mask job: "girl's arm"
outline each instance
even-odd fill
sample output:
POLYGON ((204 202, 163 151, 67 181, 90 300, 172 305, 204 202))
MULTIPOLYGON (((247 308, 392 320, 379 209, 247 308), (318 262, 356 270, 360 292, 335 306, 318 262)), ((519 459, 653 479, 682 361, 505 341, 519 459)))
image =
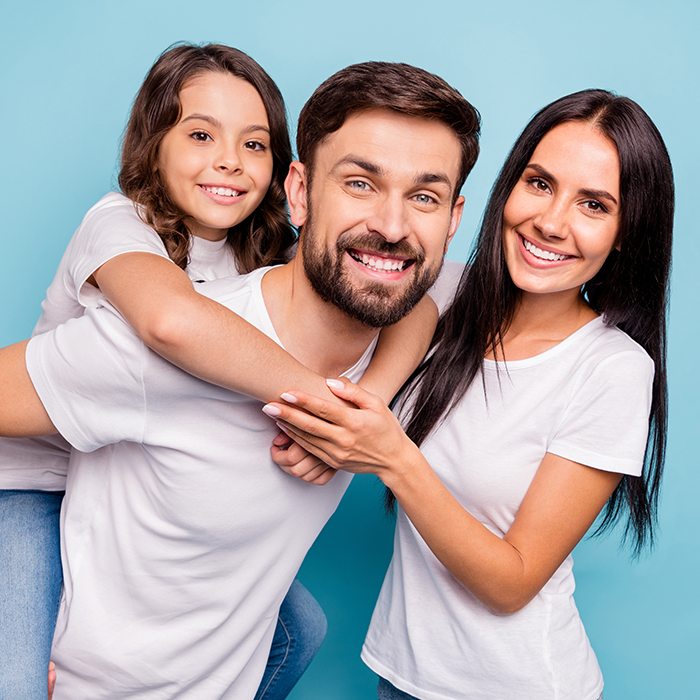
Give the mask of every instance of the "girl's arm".
POLYGON ((32 437, 52 434, 57 432, 35 390, 26 368, 25 355, 26 346, 29 341, 25 341, 0 349, 0 399, 0 437, 32 437))
POLYGON ((427 294, 416 306, 411 313, 397 323, 382 330, 372 361, 359 383, 364 389, 381 397, 387 405, 391 402, 394 396, 423 359, 429 348, 438 320, 438 310, 434 301, 427 294))
POLYGON ((508 614, 520 610, 538 593, 589 528, 619 482, 621 475, 584 466, 549 453, 545 456, 509 530, 503 538, 495 535, 464 509, 445 487, 416 446, 404 433, 398 421, 377 397, 371 396, 355 385, 329 382, 338 396, 356 405, 360 410, 344 408, 298 392, 285 395, 294 399, 295 406, 320 416, 321 420, 292 406, 276 403, 264 409, 284 424, 294 439, 332 466, 357 473, 370 473, 377 476, 391 489, 404 511, 437 558, 464 587, 496 614, 508 614))
MULTIPOLYGON (((150 253, 133 252, 121 254, 105 263, 93 274, 94 282, 148 346, 166 359, 194 376, 263 401, 276 400, 289 386, 302 386, 309 392, 336 401, 321 377, 305 367, 263 333, 222 305, 196 292, 188 276, 170 261, 150 253)), ((378 393, 388 402, 419 363, 428 348, 437 320, 437 311, 434 303, 427 298, 407 317, 393 327, 382 332, 376 356, 367 372, 366 386, 378 393)))
POLYGON ((322 396, 331 397, 324 380, 296 360, 266 335, 224 306, 196 292, 188 275, 169 260, 150 253, 133 252, 121 254, 102 265, 93 275, 95 283, 145 343, 158 354, 187 372, 204 380, 264 401, 278 398, 283 391, 299 382, 313 392, 320 391, 322 396))

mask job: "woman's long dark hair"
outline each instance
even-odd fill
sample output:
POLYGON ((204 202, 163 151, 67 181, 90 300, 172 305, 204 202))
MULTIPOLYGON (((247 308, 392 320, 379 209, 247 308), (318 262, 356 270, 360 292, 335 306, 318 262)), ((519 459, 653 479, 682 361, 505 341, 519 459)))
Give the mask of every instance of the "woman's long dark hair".
MULTIPOLYGON (((515 143, 492 190, 481 228, 453 304, 439 321, 433 344, 435 351, 406 384, 401 399, 411 398, 412 409, 405 427, 408 435, 419 446, 462 398, 480 372, 489 348, 502 349, 502 340, 514 316, 520 295, 506 267, 502 246, 503 215, 505 204, 541 139, 555 126, 568 121, 585 121, 614 141, 620 159, 620 251, 613 250, 599 272, 582 288, 589 305, 604 317, 606 324, 618 326, 645 349, 655 365, 649 432, 642 476, 624 476, 608 502, 596 534, 606 531, 627 511, 628 517, 622 541, 631 541, 635 555, 648 543, 652 545, 665 452, 667 425, 666 324, 674 203, 673 175, 669 157, 660 134, 646 113, 632 100, 601 90, 585 90, 559 99, 536 114, 515 143)), ((393 508, 393 496, 388 492, 388 505, 393 508)))
POLYGON ((190 234, 185 223, 186 214, 173 203, 157 166, 159 146, 167 132, 179 121, 181 114, 180 91, 195 77, 207 72, 228 73, 249 83, 258 91, 266 110, 270 129, 270 144, 273 156, 273 173, 269 189, 259 206, 243 221, 228 230, 228 241, 233 249, 239 272, 249 272, 261 266, 283 262, 285 252, 295 240, 295 234, 288 220, 284 184, 292 156, 283 98, 275 83, 257 62, 241 51, 227 46, 213 44, 201 46, 182 44, 167 49, 153 65, 135 99, 123 141, 121 167, 118 181, 124 195, 139 205, 140 215, 161 237, 172 260, 184 269, 188 261, 190 234))

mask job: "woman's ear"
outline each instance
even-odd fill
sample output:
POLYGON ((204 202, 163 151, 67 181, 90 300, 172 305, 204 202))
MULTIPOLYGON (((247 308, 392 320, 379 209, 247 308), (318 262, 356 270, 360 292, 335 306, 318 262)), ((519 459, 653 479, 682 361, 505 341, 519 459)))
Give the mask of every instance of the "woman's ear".
POLYGON ((307 203, 307 183, 305 166, 301 163, 297 161, 293 161, 290 165, 289 171, 284 183, 290 215, 290 219, 293 225, 299 227, 305 223, 308 214, 307 203))

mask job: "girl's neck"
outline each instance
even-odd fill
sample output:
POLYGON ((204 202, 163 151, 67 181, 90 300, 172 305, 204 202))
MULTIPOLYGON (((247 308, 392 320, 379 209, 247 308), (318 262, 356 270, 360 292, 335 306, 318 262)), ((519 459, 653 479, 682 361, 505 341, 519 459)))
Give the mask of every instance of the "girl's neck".
POLYGON ((511 323, 505 333, 502 348, 498 348, 497 357, 490 351, 486 358, 502 360, 513 361, 525 359, 538 355, 557 345, 598 316, 577 290, 574 294, 564 294, 560 295, 523 293, 519 301, 511 323))

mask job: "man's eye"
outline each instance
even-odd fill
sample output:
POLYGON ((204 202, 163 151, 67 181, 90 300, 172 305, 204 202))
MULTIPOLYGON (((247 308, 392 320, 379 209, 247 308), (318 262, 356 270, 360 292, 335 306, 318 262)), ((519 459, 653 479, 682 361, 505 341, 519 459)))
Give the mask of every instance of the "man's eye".
POLYGON ((347 185, 351 188, 360 191, 368 191, 371 189, 369 184, 363 181, 350 181, 347 185))
POLYGON ((422 204, 432 204, 436 202, 434 198, 426 194, 419 194, 414 197, 416 201, 422 204))

